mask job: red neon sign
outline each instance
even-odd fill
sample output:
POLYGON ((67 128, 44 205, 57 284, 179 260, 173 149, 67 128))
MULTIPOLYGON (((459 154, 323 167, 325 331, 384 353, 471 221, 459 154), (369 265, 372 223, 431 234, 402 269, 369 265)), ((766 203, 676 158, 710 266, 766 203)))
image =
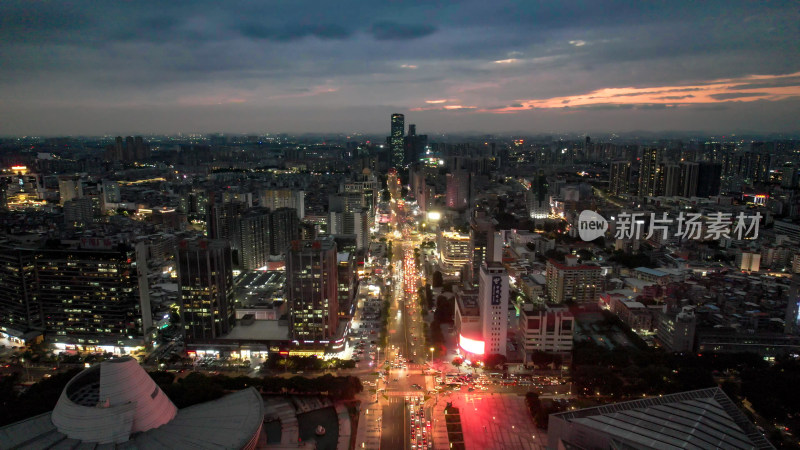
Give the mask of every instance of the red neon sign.
POLYGON ((467 338, 462 335, 459 335, 459 345, 465 352, 478 355, 483 355, 485 352, 485 342, 481 340, 475 340, 467 338))

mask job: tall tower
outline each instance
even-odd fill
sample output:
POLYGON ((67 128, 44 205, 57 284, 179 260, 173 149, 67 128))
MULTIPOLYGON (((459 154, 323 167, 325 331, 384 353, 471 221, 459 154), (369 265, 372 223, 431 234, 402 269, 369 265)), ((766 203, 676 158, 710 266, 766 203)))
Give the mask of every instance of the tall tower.
POLYGON ((181 308, 187 341, 215 339, 230 332, 235 322, 234 305, 234 297, 231 248, 226 240, 215 240, 199 239, 194 241, 184 240, 179 243, 177 255, 177 262, 181 308))
POLYGON ((485 345, 485 353, 506 355, 506 346, 508 322, 509 287, 509 276, 503 265, 497 262, 488 262, 481 266, 479 281, 479 291, 480 313, 482 324, 482 334, 485 345))
MULTIPOLYGON (((680 189, 679 195, 686 197, 693 197, 697 195, 699 188, 699 164, 695 162, 681 162, 680 189)), ((704 183, 711 181, 703 180, 704 183)))
POLYGON ((660 163, 662 152, 660 148, 645 148, 641 159, 641 163, 639 171, 639 187, 638 194, 640 197, 651 196, 656 196, 660 177, 660 163))
POLYGON ((240 267, 245 270, 255 270, 266 265, 268 261, 270 253, 271 233, 271 216, 269 208, 253 208, 244 213, 239 222, 239 228, 237 236, 240 241, 238 247, 240 248, 239 263, 240 267))
POLYGON ((609 191, 614 195, 627 194, 629 189, 630 171, 631 162, 627 161, 618 161, 611 163, 609 191))
POLYGON ((404 115, 395 113, 391 117, 391 133, 389 141, 390 145, 390 162, 393 167, 400 168, 404 166, 405 162, 404 135, 404 115))
POLYGON ((316 341, 327 340, 336 334, 338 323, 338 283, 337 246, 333 240, 296 240, 291 243, 286 266, 290 334, 292 339, 303 341, 316 341))

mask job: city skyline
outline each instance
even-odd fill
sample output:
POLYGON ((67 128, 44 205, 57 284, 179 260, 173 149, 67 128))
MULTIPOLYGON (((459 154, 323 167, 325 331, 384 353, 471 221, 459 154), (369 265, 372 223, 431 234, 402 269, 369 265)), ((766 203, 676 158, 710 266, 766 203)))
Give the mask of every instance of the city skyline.
POLYGON ((266 5, 196 2, 189 6, 132 4, 48 4, 10 1, 0 5, 0 135, 82 135, 167 133, 334 132, 389 133, 387 118, 394 113, 406 114, 406 122, 418 124, 420 133, 507 132, 543 133, 554 132, 702 131, 712 134, 798 132, 795 118, 800 110, 800 65, 798 11, 788 1, 764 5, 739 2, 670 3, 639 5, 587 2, 560 2, 556 4, 490 5, 484 2, 376 4, 358 1, 339 3, 335 9, 318 2, 266 5))

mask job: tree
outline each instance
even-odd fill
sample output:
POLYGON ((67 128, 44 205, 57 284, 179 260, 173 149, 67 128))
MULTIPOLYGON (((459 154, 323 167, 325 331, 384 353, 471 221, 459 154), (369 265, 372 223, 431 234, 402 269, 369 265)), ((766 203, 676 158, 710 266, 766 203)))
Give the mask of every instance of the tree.
POLYGON ((452 365, 460 369, 460 367, 463 363, 463 362, 462 358, 458 357, 455 357, 451 362, 452 365))
POLYGON ((443 276, 441 272, 437 270, 433 273, 432 282, 433 287, 437 288, 442 287, 443 283, 443 276))
POLYGON ((488 354, 484 359, 484 366, 488 369, 493 369, 501 365, 505 364, 507 359, 504 355, 498 354, 488 354))
POLYGON ((384 189, 381 194, 381 201, 384 202, 389 202, 391 198, 390 192, 387 187, 387 189, 384 189))

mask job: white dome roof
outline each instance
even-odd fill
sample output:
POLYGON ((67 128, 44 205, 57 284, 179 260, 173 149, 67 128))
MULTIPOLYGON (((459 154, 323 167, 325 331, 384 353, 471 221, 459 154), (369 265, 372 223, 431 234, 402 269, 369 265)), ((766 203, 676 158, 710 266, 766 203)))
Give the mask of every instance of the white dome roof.
POLYGON ((89 442, 104 443, 118 443, 127 441, 132 433, 146 431, 168 423, 176 416, 177 409, 136 360, 130 357, 123 357, 103 362, 81 372, 66 385, 52 413, 51 420, 60 432, 71 438, 89 442))

